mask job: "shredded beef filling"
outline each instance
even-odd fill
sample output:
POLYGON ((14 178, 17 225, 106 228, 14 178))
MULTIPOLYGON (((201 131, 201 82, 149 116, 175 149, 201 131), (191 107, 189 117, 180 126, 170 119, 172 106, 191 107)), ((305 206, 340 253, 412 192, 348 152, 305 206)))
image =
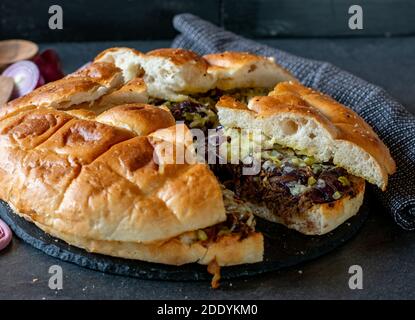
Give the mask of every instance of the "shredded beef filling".
POLYGON ((225 128, 220 127, 216 129, 217 136, 209 140, 210 150, 214 150, 217 157, 216 163, 210 165, 214 173, 226 187, 234 192, 236 197, 254 204, 267 207, 277 216, 288 221, 291 217, 300 215, 306 212, 315 204, 329 203, 334 206, 334 202, 346 196, 355 197, 357 186, 362 179, 349 174, 346 170, 331 163, 320 163, 316 159, 301 152, 280 145, 264 134, 258 142, 252 137, 243 140, 239 129, 225 128), (254 175, 245 174, 243 169, 252 168, 252 162, 255 158, 260 160, 260 172, 254 175), (239 164, 230 163, 230 159, 234 153, 232 145, 235 141, 239 155, 239 164))
POLYGON ((248 103, 249 99, 255 96, 267 95, 270 90, 269 88, 246 88, 244 89, 237 89, 225 91, 218 89, 213 89, 203 93, 190 95, 188 100, 177 102, 173 102, 155 98, 151 98, 149 102, 154 105, 159 106, 163 105, 169 108, 173 115, 176 121, 182 121, 191 129, 197 128, 203 130, 206 135, 208 129, 216 128, 219 125, 217 115, 216 104, 223 95, 230 95, 240 102, 248 103))
POLYGON ((318 171, 312 170, 310 166, 302 167, 296 167, 288 164, 285 166, 262 169, 258 175, 242 175, 242 169, 245 164, 232 165, 234 164, 225 164, 212 166, 215 173, 223 182, 228 188, 234 191, 236 196, 253 203, 263 205, 270 209, 277 215, 283 218, 288 218, 298 214, 302 214, 315 204, 328 203, 335 201, 346 195, 353 197, 356 195, 354 185, 356 178, 352 177, 342 168, 330 166, 324 167, 318 171), (302 192, 293 192, 293 187, 303 189, 302 192))

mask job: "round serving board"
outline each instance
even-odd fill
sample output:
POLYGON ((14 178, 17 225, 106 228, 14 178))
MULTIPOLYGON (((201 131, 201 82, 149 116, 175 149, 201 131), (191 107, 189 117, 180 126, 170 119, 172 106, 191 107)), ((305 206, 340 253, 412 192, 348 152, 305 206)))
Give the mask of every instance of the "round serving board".
MULTIPOLYGON (((91 253, 68 244, 47 234, 31 223, 13 213, 12 209, 4 202, 0 200, 0 216, 10 227, 18 237, 49 255, 84 267, 103 272, 140 278, 144 279, 184 281, 189 280, 210 280, 212 276, 208 274, 206 266, 195 264, 182 265, 178 267, 119 258, 91 253)), ((357 215, 347 221, 333 231, 323 236, 306 236, 277 224, 267 222, 261 219, 257 219, 257 230, 263 232, 265 239, 265 251, 264 262, 221 268, 222 279, 228 279, 254 275, 289 267, 317 258, 337 248, 356 234, 368 217, 368 206, 364 204, 357 215)))

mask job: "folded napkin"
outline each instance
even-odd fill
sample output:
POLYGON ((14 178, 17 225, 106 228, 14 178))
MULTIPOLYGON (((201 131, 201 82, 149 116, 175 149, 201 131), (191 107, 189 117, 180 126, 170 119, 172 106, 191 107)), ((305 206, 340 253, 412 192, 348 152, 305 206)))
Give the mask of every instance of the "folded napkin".
POLYGON ((381 88, 365 81, 328 63, 299 57, 266 45, 261 44, 234 34, 190 14, 180 14, 175 17, 173 22, 174 26, 180 33, 172 43, 172 47, 189 49, 202 54, 225 51, 245 51, 267 56, 272 56, 283 66, 291 72, 304 84, 317 90, 324 92, 355 111, 369 123, 389 148, 393 157, 397 164, 397 172, 391 177, 387 192, 382 192, 376 187, 371 187, 375 196, 391 213, 397 224, 407 230, 415 230, 415 117, 399 103, 393 99, 381 88))

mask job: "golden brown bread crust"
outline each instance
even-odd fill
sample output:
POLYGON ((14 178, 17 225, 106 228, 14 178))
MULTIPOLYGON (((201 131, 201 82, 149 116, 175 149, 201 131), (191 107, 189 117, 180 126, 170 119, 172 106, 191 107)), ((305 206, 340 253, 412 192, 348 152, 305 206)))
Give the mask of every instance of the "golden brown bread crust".
POLYGON ((126 83, 125 85, 121 87, 117 90, 118 92, 129 93, 133 93, 138 92, 142 93, 146 92, 146 85, 143 79, 141 78, 134 78, 126 83))
POLYGON ((147 88, 142 78, 135 78, 126 83, 126 84, 111 92, 92 102, 85 103, 81 105, 77 105, 76 108, 82 107, 93 111, 98 114, 103 112, 115 106, 130 103, 144 103, 148 101, 148 97, 147 88))
POLYGON ((52 218, 47 215, 54 214, 54 210, 59 207, 66 189, 74 178, 79 175, 81 169, 80 165, 70 159, 63 156, 52 153, 45 153, 35 149, 29 151, 13 147, 2 147, 0 157, 0 180, 2 184, 0 191, 0 198, 16 208, 19 212, 30 214, 32 220, 41 222, 47 219, 52 223, 52 218))
POLYGON ((121 51, 126 52, 128 52, 137 56, 138 57, 142 55, 143 54, 139 51, 133 48, 125 47, 112 47, 114 48, 109 48, 101 52, 95 57, 94 62, 99 62, 108 59, 113 55, 111 54, 117 53, 121 51))
POLYGON ((122 71, 112 63, 104 62, 94 62, 84 68, 66 76, 66 78, 89 78, 107 87, 111 88, 119 86, 123 83, 122 75, 122 71))
POLYGON ((378 185, 382 190, 386 189, 388 176, 396 171, 395 163, 388 149, 369 125, 353 111, 320 92, 307 88, 296 82, 283 82, 278 84, 269 96, 257 97, 251 99, 248 105, 237 102, 232 97, 224 97, 218 102, 217 106, 221 123, 226 126, 238 126, 239 121, 243 127, 262 127, 267 135, 276 138, 278 143, 300 150, 309 155, 315 156, 319 161, 331 161, 346 169, 352 174, 363 177, 370 182, 378 185))
POLYGON ((249 52, 237 52, 227 51, 225 52, 217 53, 205 55, 203 57, 210 65, 225 68, 233 68, 237 67, 251 63, 251 64, 261 60, 266 60, 267 58, 260 56, 248 53, 249 52))
POLYGON ((112 146, 120 142, 133 138, 134 134, 129 131, 112 127, 95 121, 76 119, 72 119, 65 124, 43 143, 36 148, 45 152, 51 152, 68 156, 82 164, 89 164, 106 151, 112 146))
POLYGON ((55 214, 54 228, 63 232, 72 233, 91 239, 104 240, 132 241, 145 243, 160 240, 169 239, 184 232, 201 228, 220 222, 225 218, 224 209, 221 205, 221 194, 215 179, 204 165, 184 166, 168 166, 161 174, 152 160, 153 150, 145 137, 138 137, 117 145, 104 154, 88 166, 83 168, 79 175, 66 190, 63 200, 55 214), (194 192, 201 185, 206 185, 204 192, 194 192), (60 219, 65 219, 62 224, 60 219))
POLYGON ((72 117, 64 113, 54 110, 55 109, 43 108, 45 109, 23 111, 0 122, 0 144, 2 147, 9 146, 17 146, 22 149, 32 149, 34 148, 46 140, 67 122, 72 119, 72 117))
POLYGON ((137 104, 125 104, 114 107, 99 115, 96 119, 96 121, 117 127, 126 129, 133 132, 137 135, 141 136, 145 136, 159 129, 174 126, 175 120, 170 112, 160 108, 155 108, 151 105, 137 104))
POLYGON ((20 106, 16 106, 12 104, 6 104, 0 108, 0 121, 24 111, 37 109, 37 107, 33 105, 20 106))
POLYGON ((41 107, 50 107, 58 109, 67 109, 70 107, 84 103, 88 104, 96 100, 102 96, 121 86, 123 83, 122 71, 113 64, 104 62, 98 62, 90 65, 86 68, 69 75, 64 78, 47 84, 20 98, 10 101, 6 106, 6 111, 2 111, 2 115, 24 108, 32 106, 41 107))
POLYGON ((365 182, 363 179, 355 177, 351 177, 353 182, 355 195, 353 196, 347 195, 338 200, 332 202, 320 204, 314 204, 311 208, 306 211, 293 216, 281 217, 276 215, 270 210, 263 206, 259 206, 251 203, 250 206, 256 215, 272 222, 280 223, 290 228, 307 235, 323 235, 333 230, 350 218, 357 214, 363 202, 365 191, 365 182))
POLYGON ((146 57, 156 57, 169 59, 172 63, 179 66, 184 64, 191 63, 197 66, 202 72, 206 72, 209 65, 207 61, 193 51, 182 49, 166 48, 159 49, 153 50, 145 54, 146 57))
POLYGON ((50 107, 58 109, 67 109, 69 106, 91 101, 95 100, 107 93, 109 91, 107 87, 89 78, 72 77, 74 78, 66 78, 53 82, 51 82, 39 88, 24 96, 9 102, 6 106, 9 110, 14 110, 29 106, 44 107, 50 107))
POLYGON ((81 109, 69 109, 71 110, 66 110, 66 113, 72 116, 80 119, 89 120, 94 120, 96 116, 96 113, 91 110, 81 109))
POLYGON ((226 52, 211 54, 202 57, 210 64, 207 72, 216 78, 216 87, 223 90, 239 88, 247 88, 258 87, 271 88, 275 86, 278 82, 292 80, 296 80, 296 78, 286 70, 277 64, 272 57, 265 57, 245 52, 226 52))

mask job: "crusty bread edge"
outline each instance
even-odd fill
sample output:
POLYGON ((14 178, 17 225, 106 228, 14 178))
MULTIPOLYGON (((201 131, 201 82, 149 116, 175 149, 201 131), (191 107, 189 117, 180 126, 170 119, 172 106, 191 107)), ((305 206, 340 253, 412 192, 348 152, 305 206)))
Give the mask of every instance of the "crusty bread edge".
POLYGON ((285 219, 274 214, 268 208, 250 203, 249 205, 257 216, 269 221, 281 224, 307 235, 323 235, 333 230, 353 216, 357 214, 363 202, 365 191, 365 182, 361 178, 360 181, 356 188, 357 193, 354 197, 346 196, 336 201, 330 203, 318 204, 313 205, 307 212, 285 219))
POLYGON ((220 266, 227 266, 260 262, 263 260, 264 248, 264 242, 262 233, 251 233, 248 237, 241 240, 235 235, 223 236, 216 242, 204 247, 198 242, 191 244, 185 244, 177 238, 174 238, 164 242, 157 242, 144 244, 135 242, 91 240, 66 233, 63 233, 34 221, 24 214, 18 213, 19 215, 28 220, 35 223, 37 227, 54 237, 58 238, 71 245, 84 249, 89 252, 101 254, 128 259, 138 260, 155 263, 159 263, 177 266, 190 263, 196 263, 204 265, 209 264, 214 258, 220 266))

